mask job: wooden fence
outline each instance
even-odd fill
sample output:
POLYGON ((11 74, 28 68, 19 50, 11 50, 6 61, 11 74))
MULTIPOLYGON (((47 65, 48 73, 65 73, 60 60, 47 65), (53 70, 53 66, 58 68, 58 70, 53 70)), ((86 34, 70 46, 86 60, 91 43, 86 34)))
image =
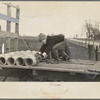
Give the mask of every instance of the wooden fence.
POLYGON ((7 15, 5 15, 0 13, 0 19, 5 20, 7 22, 6 27, 6 31, 0 31, 0 36, 4 38, 5 40, 4 44, 5 46, 5 52, 10 52, 11 51, 11 47, 10 43, 12 38, 14 39, 14 47, 16 52, 18 49, 18 42, 19 28, 19 21, 20 9, 18 5, 16 6, 15 6, 10 3, 2 3, 7 6, 7 15), (12 17, 11 16, 11 7, 15 8, 16 10, 16 18, 12 17), (15 23, 15 33, 11 33, 11 22, 15 23))

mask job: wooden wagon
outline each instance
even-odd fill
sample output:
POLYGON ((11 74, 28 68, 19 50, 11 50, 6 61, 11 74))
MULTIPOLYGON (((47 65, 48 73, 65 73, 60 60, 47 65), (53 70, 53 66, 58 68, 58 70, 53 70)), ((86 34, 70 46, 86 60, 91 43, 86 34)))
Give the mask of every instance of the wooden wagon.
MULTIPOLYGON (((69 81, 81 81, 86 80, 87 82, 87 79, 85 79, 87 76, 90 80, 92 78, 93 82, 97 75, 98 79, 95 81, 100 81, 99 77, 100 73, 100 67, 99 69, 100 62, 86 60, 82 60, 76 59, 77 60, 71 59, 71 61, 69 62, 65 62, 63 61, 59 64, 48 64, 44 62, 40 62, 38 66, 18 66, 12 65, 14 66, 4 65, 0 65, 0 77, 3 76, 5 76, 4 77, 0 79, 0 80, 4 81, 8 79, 10 76, 14 76, 17 77, 18 75, 18 80, 21 81, 69 81), (84 74, 86 77, 84 78, 84 74), (76 78, 73 76, 77 76, 76 78), (78 79, 79 77, 79 80, 78 79)), ((18 46, 19 30, 19 16, 20 10, 19 6, 14 6, 10 4, 6 4, 7 6, 7 15, 0 14, 0 18, 7 21, 6 30, 8 32, 1 31, 0 34, 1 35, 5 36, 5 40, 7 41, 4 41, 6 46, 5 51, 5 52, 9 52, 12 51, 11 48, 12 45, 10 44, 11 40, 11 36, 14 40, 14 51, 16 51, 18 50, 18 46), (16 8, 16 18, 11 17, 11 11, 10 7, 12 7, 16 8), (13 34, 11 34, 11 22, 14 22, 15 24, 15 33, 13 34)), ((30 44, 32 44, 31 48, 33 45, 33 43, 30 44)), ((73 47, 72 45, 71 49, 73 47)), ((73 50, 76 51, 78 50, 73 50)), ((11 79, 10 80, 11 82, 11 79)))
POLYGON ((77 59, 77 60, 72 59, 69 61, 62 61, 58 64, 52 64, 48 63, 50 64, 44 62, 40 62, 38 66, 18 66, 12 65, 14 66, 10 65, 11 66, 7 65, 0 65, 0 67, 1 73, 5 75, 5 76, 2 80, 2 81, 6 81, 8 77, 15 75, 15 77, 18 77, 18 80, 16 81, 100 81, 99 76, 100 78, 99 74, 100 76, 100 70, 99 65, 100 67, 100 61, 96 62, 98 61, 81 60, 77 59), (98 79, 95 78, 98 77, 98 79), (4 73, 6 72, 7 74, 4 73))

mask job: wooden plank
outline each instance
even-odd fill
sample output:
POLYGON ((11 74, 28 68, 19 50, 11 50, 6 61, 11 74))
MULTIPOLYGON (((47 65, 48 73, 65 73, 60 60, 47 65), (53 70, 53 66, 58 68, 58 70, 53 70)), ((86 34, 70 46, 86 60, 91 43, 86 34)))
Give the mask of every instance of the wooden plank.
MULTIPOLYGON (((87 65, 94 65, 97 61, 90 60, 86 60, 76 59, 71 59, 68 61, 62 61, 61 59, 60 63, 67 64, 74 64, 87 65)), ((45 60, 42 62, 47 62, 45 60)))
POLYGON ((0 65, 2 67, 15 68, 29 68, 27 69, 34 68, 38 68, 43 67, 48 68, 46 67, 55 68, 70 69, 83 69, 92 67, 88 65, 84 65, 72 64, 62 64, 64 63, 58 64, 49 64, 43 63, 39 63, 39 65, 37 66, 23 66, 9 65, 0 65))
POLYGON ((76 70, 83 69, 87 69, 91 68, 92 65, 87 65, 73 64, 66 64, 62 63, 58 64, 51 64, 41 63, 37 66, 35 67, 43 67, 48 68, 46 67, 54 68, 58 68, 67 69, 71 69, 75 70, 78 69, 76 70))
POLYGON ((95 72, 90 72, 86 69, 90 69, 92 67, 88 65, 84 65, 70 64, 51 64, 41 63, 37 66, 16 66, 12 65, 14 66, 9 65, 11 66, 7 65, 0 65, 0 67, 5 68, 13 68, 26 69, 30 69, 41 70, 54 71, 65 72, 69 72, 82 73, 94 74, 98 74, 95 72))
POLYGON ((66 72, 71 72, 78 73, 91 74, 95 74, 100 75, 100 73, 94 72, 89 72, 88 70, 78 69, 79 70, 76 69, 72 70, 74 69, 69 69, 65 68, 67 69, 58 68, 54 68, 46 67, 48 68, 44 67, 36 67, 33 69, 38 70, 42 70, 53 71, 66 72))
POLYGON ((14 66, 9 65, 11 66, 7 65, 1 65, 2 67, 6 67, 11 68, 9 67, 14 68, 14 67, 17 68, 22 68, 20 67, 25 68, 38 68, 43 67, 48 68, 46 67, 55 68, 69 69, 74 69, 72 70, 77 69, 77 70, 82 69, 87 69, 91 68, 92 65, 85 65, 75 64, 71 64, 67 63, 66 65, 66 63, 54 64, 38 63, 40 64, 37 66, 18 66, 12 65, 14 66))
MULTIPOLYGON (((6 37, 6 51, 7 53, 10 52, 10 41, 11 41, 10 37, 6 37)), ((11 21, 8 21, 7 19, 6 31, 9 32, 11 31, 11 21)), ((7 7, 7 16, 11 17, 11 8, 8 4, 7 7)))
MULTIPOLYGON (((19 23, 15 23, 15 33, 18 33, 19 35, 19 23)), ((16 18, 19 19, 20 11, 20 9, 16 9, 16 18)))
POLYGON ((71 63, 79 64, 88 65, 94 65, 97 61, 90 60, 86 60, 76 59, 71 59, 71 63))
POLYGON ((5 65, 0 65, 0 69, 4 69, 4 68, 8 69, 6 68, 10 69, 14 68, 12 69, 24 69, 28 70, 26 69, 35 70, 41 70, 42 71, 43 70, 48 71, 52 71, 65 72, 71 72, 85 74, 93 74, 100 75, 100 73, 96 72, 90 72, 87 70, 80 69, 78 70, 73 69, 75 70, 71 69, 65 68, 67 69, 60 68, 56 68, 46 67, 38 66, 40 67, 34 66, 35 67, 25 66, 9 66, 7 65, 3 66, 5 65))
MULTIPOLYGON (((80 46, 87 48, 88 48, 88 45, 89 39, 87 43, 86 40, 82 40, 72 39, 68 39, 69 42, 74 44, 80 46)), ((99 42, 95 41, 94 47, 99 46, 99 42)), ((91 40, 89 44, 93 45, 93 40, 91 40)))
POLYGON ((87 45, 84 41, 80 41, 75 39, 69 39, 68 41, 73 44, 84 47, 88 48, 88 43, 87 45))
POLYGON ((96 68, 100 65, 100 61, 98 64, 97 62, 97 67, 93 66, 94 65, 85 64, 87 65, 83 64, 73 64, 72 62, 72 64, 68 62, 64 63, 56 64, 49 64, 42 62, 41 63, 40 62, 38 66, 18 66, 12 65, 14 66, 9 65, 11 66, 7 65, 0 65, 1 68, 13 68, 17 69, 15 68, 20 69, 25 69, 40 70, 51 71, 66 72, 82 73, 89 74, 95 74, 100 75, 100 73, 98 73, 98 69, 96 68))
MULTIPOLYGON (((11 30, 11 21, 7 21, 7 27, 6 29, 9 33, 11 30)), ((7 16, 10 16, 11 18, 11 7, 7 5, 7 16)))
POLYGON ((93 65, 93 69, 92 67, 91 70, 95 70, 99 72, 100 72, 100 61, 97 62, 97 63, 93 65))
POLYGON ((10 6, 17 9, 20 9, 18 5, 17 6, 13 5, 10 3, 1 3, 6 5, 9 6, 10 6))
POLYGON ((10 52, 10 39, 11 41, 10 37, 7 37, 6 40, 6 51, 7 53, 10 52))
POLYGON ((35 66, 34 69, 37 70, 43 70, 54 71, 65 72, 69 72, 80 73, 91 74, 95 74, 100 75, 100 73, 97 72, 92 70, 90 71, 88 70, 93 68, 94 67, 89 65, 85 65, 71 64, 42 64, 38 66, 35 66))
POLYGON ((7 27, 6 29, 9 33, 11 30, 11 21, 7 21, 7 27))
POLYGON ((19 23, 19 19, 14 18, 0 13, 0 19, 6 20, 9 21, 16 23, 19 23))
POLYGON ((19 24, 17 23, 15 23, 15 33, 19 34, 19 24))
MULTIPOLYGON (((19 23, 15 23, 15 33, 19 34, 19 23)), ((16 52, 18 49, 18 38, 15 38, 15 47, 14 48, 16 52)), ((19 19, 20 9, 16 9, 16 18, 19 19)))
POLYGON ((2 69, 4 68, 13 69, 11 68, 16 69, 34 69, 33 66, 22 66, 10 65, 0 65, 0 69, 1 67, 2 69))
POLYGON ((0 31, 0 36, 4 37, 4 38, 8 37, 13 38, 18 38, 19 35, 16 33, 9 32, 5 31, 0 31))
POLYGON ((15 42, 14 45, 14 51, 18 51, 18 38, 15 38, 14 41, 15 42))

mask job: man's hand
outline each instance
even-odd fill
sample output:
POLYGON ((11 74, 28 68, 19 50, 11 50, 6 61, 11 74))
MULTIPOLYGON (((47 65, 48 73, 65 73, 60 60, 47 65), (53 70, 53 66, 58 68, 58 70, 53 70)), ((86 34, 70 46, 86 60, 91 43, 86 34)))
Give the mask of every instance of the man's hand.
POLYGON ((47 58, 47 54, 45 53, 42 54, 38 52, 39 53, 35 53, 37 54, 35 55, 37 59, 39 62, 47 58))
POLYGON ((42 55, 44 59, 47 58, 47 54, 44 52, 42 55))
POLYGON ((35 56, 39 62, 43 59, 42 55, 38 53, 37 52, 35 56))

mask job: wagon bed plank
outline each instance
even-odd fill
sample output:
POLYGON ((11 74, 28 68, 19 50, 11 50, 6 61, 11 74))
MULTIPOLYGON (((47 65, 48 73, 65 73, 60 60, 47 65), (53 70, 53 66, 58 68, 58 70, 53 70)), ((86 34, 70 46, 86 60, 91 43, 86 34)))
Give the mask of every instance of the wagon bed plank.
POLYGON ((97 61, 90 60, 86 60, 76 59, 71 59, 71 63, 80 64, 90 65, 94 65, 97 61))
POLYGON ((2 68, 7 68, 10 69, 8 68, 12 69, 10 68, 17 69, 33 69, 33 66, 22 66, 10 65, 0 65, 0 68, 4 69, 2 68))
POLYGON ((81 73, 94 74, 100 74, 96 72, 91 70, 89 72, 89 69, 92 69, 92 66, 88 65, 84 65, 72 64, 52 64, 54 65, 50 64, 42 64, 44 63, 40 64, 40 65, 33 68, 36 70, 44 70, 53 71, 66 72, 70 72, 81 73))
POLYGON ((69 72, 78 73, 91 74, 95 74, 100 75, 100 73, 96 72, 92 72, 84 69, 85 70, 81 69, 77 69, 79 70, 75 69, 74 70, 70 68, 70 69, 65 68, 67 69, 57 68, 44 67, 36 67, 35 70, 41 70, 50 71, 54 71, 65 72, 69 72))
POLYGON ((91 65, 89 62, 88 64, 73 62, 75 63, 69 62, 62 62, 58 64, 48 64, 44 62, 41 62, 41 64, 40 62, 38 66, 24 66, 10 65, 0 65, 0 68, 15 68, 28 69, 33 69, 41 66, 41 67, 45 66, 43 67, 49 67, 53 68, 53 67, 57 68, 60 67, 65 69, 66 68, 78 69, 83 68, 87 68, 91 66, 91 65))
MULTIPOLYGON (((97 62, 93 61, 95 62, 91 61, 86 61, 88 60, 84 61, 86 60, 72 60, 69 62, 62 62, 58 64, 48 64, 44 62, 40 62, 38 66, 23 66, 9 65, 0 65, 0 68, 4 69, 2 68, 6 68, 10 69, 8 68, 19 69, 29 69, 34 70, 32 69, 37 70, 44 70, 53 71, 66 72, 70 72, 81 73, 96 74, 98 73, 96 71, 95 73, 95 68, 94 64, 97 62)), ((96 70, 97 71, 98 71, 97 67, 96 70)))
POLYGON ((26 69, 39 70, 43 70, 54 71, 65 72, 69 72, 82 73, 94 74, 98 74, 95 72, 90 72, 87 70, 92 68, 91 67, 90 65, 85 65, 71 64, 62 64, 64 63, 60 64, 51 64, 41 63, 37 66, 10 66, 6 65, 1 67, 4 68, 10 68, 17 69, 15 68, 20 69, 26 69))

